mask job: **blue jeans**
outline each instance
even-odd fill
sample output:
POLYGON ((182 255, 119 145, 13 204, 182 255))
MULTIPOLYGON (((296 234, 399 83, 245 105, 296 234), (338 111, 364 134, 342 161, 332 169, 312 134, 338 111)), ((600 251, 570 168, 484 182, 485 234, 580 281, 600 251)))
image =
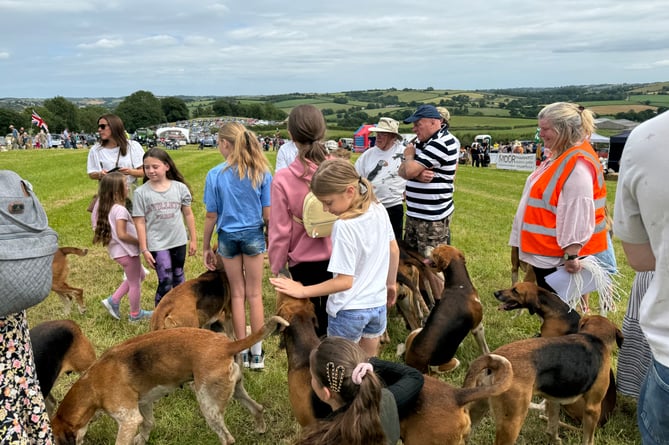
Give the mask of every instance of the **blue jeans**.
POLYGON ((241 254, 249 256, 254 256, 262 254, 266 251, 266 245, 262 227, 251 229, 235 232, 230 232, 218 231, 218 253, 225 258, 230 259, 241 254))
POLYGON ((380 337, 385 331, 387 322, 386 305, 375 307, 376 308, 360 309, 340 310, 335 318, 328 314, 328 320, 327 335, 342 337, 354 342, 359 342, 362 337, 369 338, 373 338, 380 337))
POLYGON ((643 445, 658 445, 669 444, 669 416, 666 409, 669 405, 669 369, 658 362, 653 358, 651 366, 648 370, 646 377, 639 396, 637 411, 637 418, 643 445))

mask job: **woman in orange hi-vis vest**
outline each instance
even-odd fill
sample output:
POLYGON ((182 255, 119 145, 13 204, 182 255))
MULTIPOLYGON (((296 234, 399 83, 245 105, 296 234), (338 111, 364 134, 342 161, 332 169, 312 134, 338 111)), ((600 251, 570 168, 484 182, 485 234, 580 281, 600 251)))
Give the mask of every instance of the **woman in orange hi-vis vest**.
POLYGON ((602 166, 589 141, 589 137, 595 130, 594 115, 591 111, 572 103, 559 102, 548 105, 541 110, 538 117, 541 138, 551 154, 528 178, 514 220, 509 245, 519 246, 520 259, 532 265, 536 273, 538 286, 553 290, 544 278, 556 270, 557 266, 564 265, 566 271, 573 274, 580 271, 582 267, 579 258, 583 256, 599 254, 607 250, 607 236, 605 212, 606 204, 606 189, 602 166))

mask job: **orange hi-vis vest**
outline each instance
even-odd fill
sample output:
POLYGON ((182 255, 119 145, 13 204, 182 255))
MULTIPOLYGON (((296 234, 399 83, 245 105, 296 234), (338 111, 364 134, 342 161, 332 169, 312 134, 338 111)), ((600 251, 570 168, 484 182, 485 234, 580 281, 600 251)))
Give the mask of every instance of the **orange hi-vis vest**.
POLYGON ((531 188, 522 224, 520 238, 521 250, 527 253, 545 256, 560 257, 564 255, 563 249, 557 244, 556 215, 559 196, 562 191, 564 184, 572 172, 578 159, 584 159, 592 164, 596 172, 596 180, 593 185, 595 210, 595 228, 591 237, 581 249, 578 255, 591 255, 607 250, 606 221, 606 188, 602 166, 597 156, 589 142, 586 141, 580 145, 571 147, 556 159, 552 163, 531 188))

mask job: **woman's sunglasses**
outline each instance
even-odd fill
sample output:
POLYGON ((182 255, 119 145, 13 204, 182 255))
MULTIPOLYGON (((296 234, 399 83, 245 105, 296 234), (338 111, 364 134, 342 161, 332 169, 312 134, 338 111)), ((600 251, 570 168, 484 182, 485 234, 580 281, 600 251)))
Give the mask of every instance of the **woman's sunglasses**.
POLYGON ((99 124, 98 126, 98 130, 99 129, 105 130, 108 126, 108 124, 99 124))

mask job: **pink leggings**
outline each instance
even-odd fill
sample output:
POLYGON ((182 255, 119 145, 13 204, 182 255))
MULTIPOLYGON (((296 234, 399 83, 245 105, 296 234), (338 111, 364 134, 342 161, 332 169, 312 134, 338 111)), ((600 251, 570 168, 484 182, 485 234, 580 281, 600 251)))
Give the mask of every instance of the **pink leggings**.
POLYGON ((140 310, 141 284, 145 277, 145 273, 139 256, 124 256, 113 259, 122 266, 126 275, 126 278, 112 295, 112 303, 118 304, 123 296, 127 293, 130 306, 130 314, 137 315, 140 310))

